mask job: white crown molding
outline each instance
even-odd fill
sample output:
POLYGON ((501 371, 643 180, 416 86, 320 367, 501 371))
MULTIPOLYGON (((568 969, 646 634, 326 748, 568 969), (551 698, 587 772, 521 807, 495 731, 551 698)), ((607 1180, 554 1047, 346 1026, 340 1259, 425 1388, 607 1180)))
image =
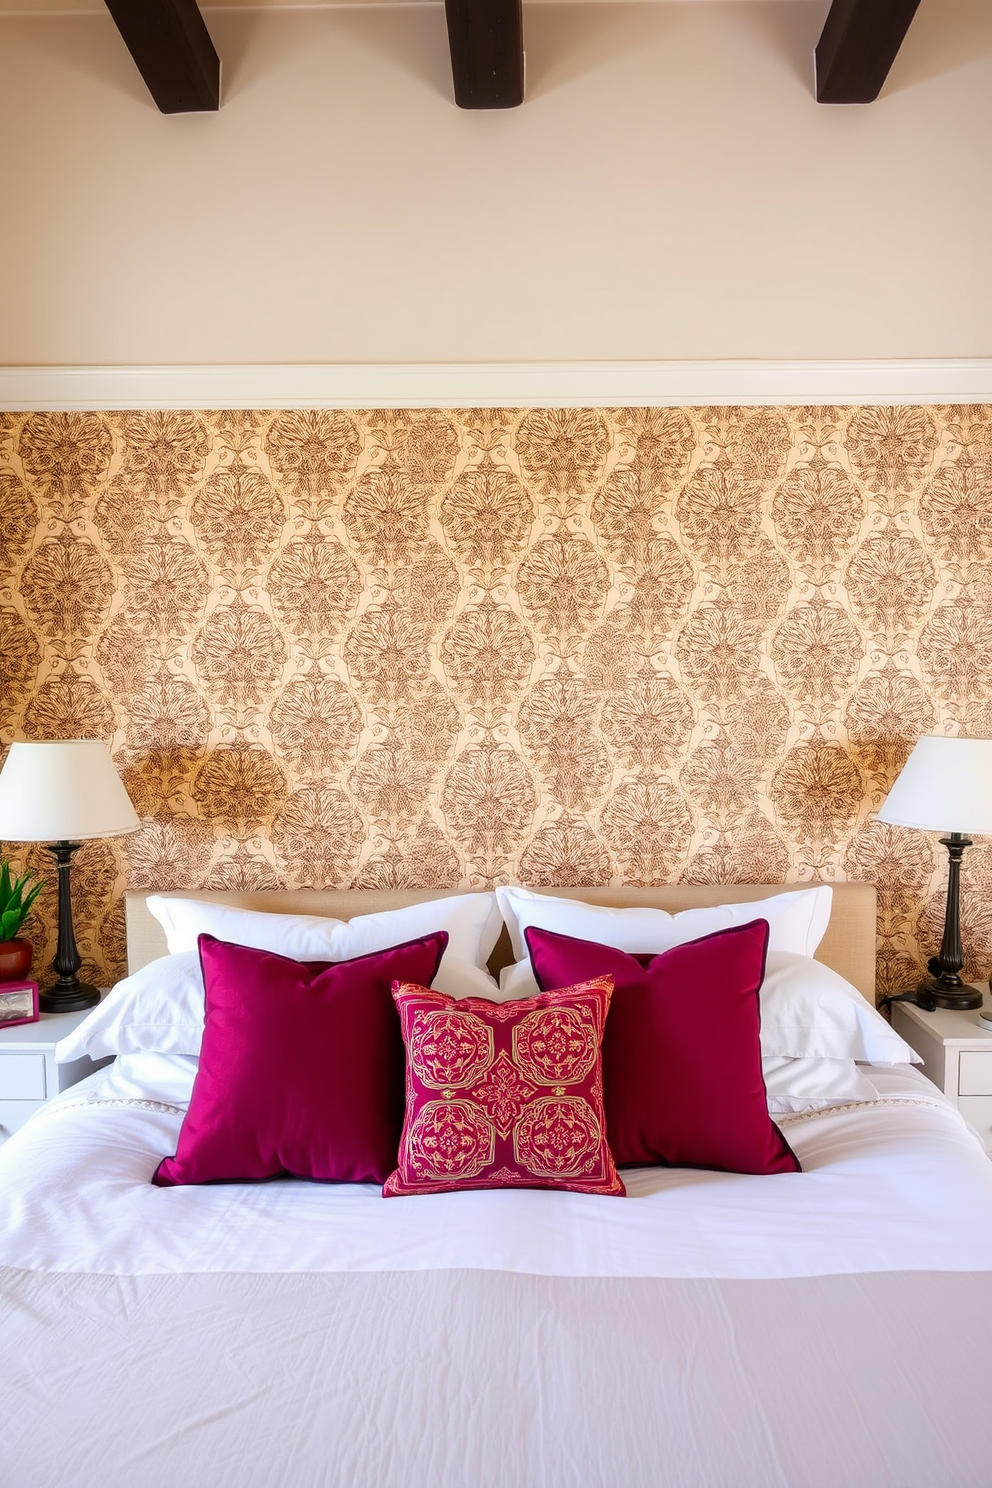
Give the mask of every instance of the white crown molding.
POLYGON ((0 411, 177 408, 221 409, 290 408, 636 406, 992 403, 992 359, 851 361, 597 362, 457 364, 286 364, 269 365, 0 367, 0 411))

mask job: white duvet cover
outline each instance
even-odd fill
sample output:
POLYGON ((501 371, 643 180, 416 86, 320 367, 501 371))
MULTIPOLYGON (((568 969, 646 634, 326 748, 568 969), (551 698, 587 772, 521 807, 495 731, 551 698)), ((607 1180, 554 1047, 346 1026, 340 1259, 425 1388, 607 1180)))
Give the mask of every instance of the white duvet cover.
POLYGON ((870 1070, 880 1101, 779 1119, 804 1172, 760 1177, 690 1170, 626 1170, 627 1199, 533 1190, 478 1191, 384 1200, 374 1185, 321 1185, 297 1180, 160 1189, 149 1182, 160 1158, 174 1151, 194 1068, 188 1061, 142 1058, 140 1085, 128 1060, 47 1105, 0 1154, 0 1263, 40 1270, 104 1273, 387 1271, 468 1268, 567 1276, 772 1278, 892 1270, 981 1270, 992 1267, 992 1164, 960 1116, 922 1075, 910 1067, 870 1070))
POLYGON ((879 1101, 781 1121, 806 1171, 766 1178, 686 1171, 628 1170, 629 1199, 514 1190, 383 1200, 375 1188, 287 1182, 158 1190, 148 1181, 160 1157, 173 1150, 181 1118, 182 1076, 164 1066, 135 1085, 132 1071, 99 1076, 48 1105, 0 1152, 0 1485, 4 1488, 987 1488, 992 1481, 992 1421, 984 1402, 992 1345, 992 1165, 955 1110, 914 1070, 872 1070, 879 1101))

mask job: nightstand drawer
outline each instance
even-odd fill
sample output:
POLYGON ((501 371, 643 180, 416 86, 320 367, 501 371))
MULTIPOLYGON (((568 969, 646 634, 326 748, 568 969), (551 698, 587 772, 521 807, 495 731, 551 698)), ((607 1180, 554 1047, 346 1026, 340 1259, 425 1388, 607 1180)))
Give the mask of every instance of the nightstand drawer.
POLYGON ((971 1051, 962 1050, 959 1059, 958 1093, 963 1096, 992 1096, 992 1051, 971 1051))
POLYGON ((44 1054, 4 1052, 0 1056, 0 1101, 44 1101, 46 1097, 46 1067, 44 1054))
POLYGON ((107 1060, 92 1061, 85 1057, 60 1065, 55 1060, 55 1047, 88 1016, 88 1009, 64 1013, 42 1014, 37 1022, 0 1027, 0 1146, 50 1099, 89 1075, 107 1060))

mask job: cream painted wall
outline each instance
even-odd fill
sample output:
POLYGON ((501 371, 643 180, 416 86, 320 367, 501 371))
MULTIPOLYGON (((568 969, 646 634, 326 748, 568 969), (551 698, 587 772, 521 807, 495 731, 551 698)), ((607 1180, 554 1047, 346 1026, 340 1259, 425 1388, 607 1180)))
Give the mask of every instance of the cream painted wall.
POLYGON ((527 6, 528 103, 519 111, 462 113, 451 105, 442 9, 435 7, 206 12, 224 64, 225 100, 219 115, 164 117, 155 111, 108 17, 99 15, 0 17, 1 364, 923 357, 977 357, 992 354, 992 174, 992 7, 983 0, 925 0, 881 101, 871 108, 820 108, 812 101, 809 56, 827 7, 825 1, 527 6))

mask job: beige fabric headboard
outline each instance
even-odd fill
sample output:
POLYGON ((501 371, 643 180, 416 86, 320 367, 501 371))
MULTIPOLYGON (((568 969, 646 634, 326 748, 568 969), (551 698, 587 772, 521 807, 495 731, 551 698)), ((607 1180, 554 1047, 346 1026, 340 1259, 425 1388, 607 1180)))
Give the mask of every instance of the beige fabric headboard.
MULTIPOLYGON (((324 915, 342 920, 448 896, 462 891, 410 890, 278 890, 253 892, 219 891, 196 891, 168 896, 200 899, 266 912, 324 915)), ((872 884, 845 882, 834 885, 831 921, 815 956, 847 979, 874 1003, 875 991, 876 891, 872 884)), ((723 886, 701 885, 672 885, 649 887, 556 888, 545 891, 550 894, 613 907, 648 906, 673 912, 725 903, 754 902, 803 884, 723 886)), ((147 909, 145 893, 129 893, 126 898, 128 968, 132 972, 167 952, 164 931, 147 909)), ((489 963, 495 974, 511 960, 508 936, 504 931, 489 963)))

